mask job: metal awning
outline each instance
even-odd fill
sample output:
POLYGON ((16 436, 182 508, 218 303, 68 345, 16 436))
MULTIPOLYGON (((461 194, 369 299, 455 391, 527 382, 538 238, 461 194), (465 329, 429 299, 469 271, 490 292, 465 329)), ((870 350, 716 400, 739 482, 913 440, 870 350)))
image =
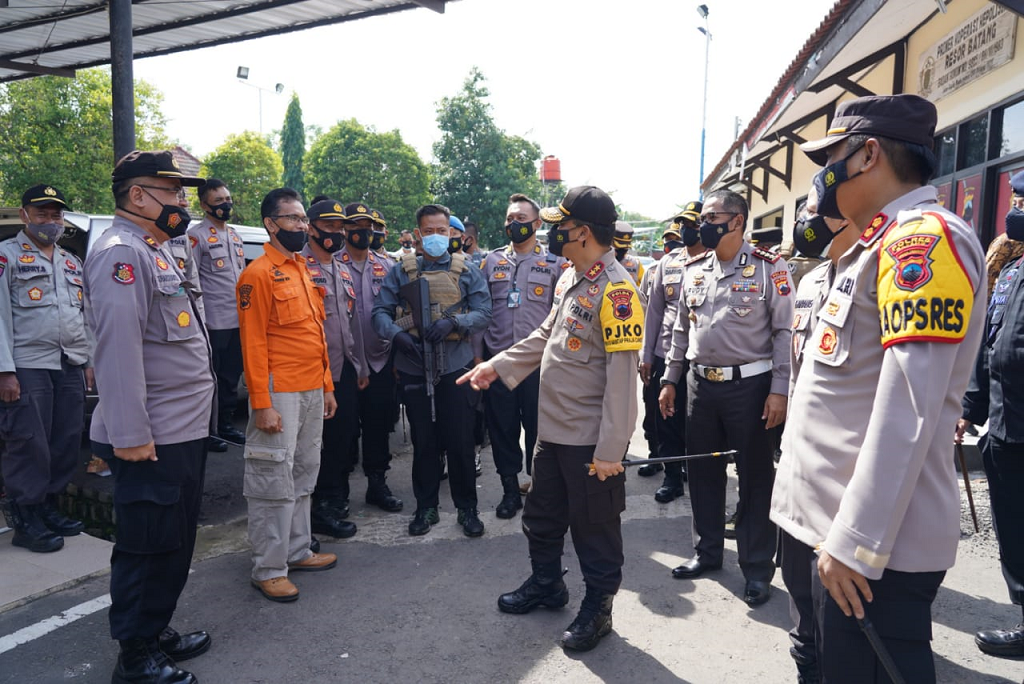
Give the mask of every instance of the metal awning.
MULTIPOLYGON (((163 55, 329 25, 422 7, 443 13, 447 0, 141 0, 132 0, 133 53, 136 58, 163 55)), ((0 83, 44 74, 70 76, 78 69, 111 63, 109 2, 97 0, 8 0, 0 3, 0 83)))

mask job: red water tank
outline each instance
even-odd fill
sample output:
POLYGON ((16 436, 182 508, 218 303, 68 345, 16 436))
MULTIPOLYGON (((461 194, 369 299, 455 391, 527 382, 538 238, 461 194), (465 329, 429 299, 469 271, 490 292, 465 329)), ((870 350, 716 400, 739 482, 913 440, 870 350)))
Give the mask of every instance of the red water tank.
POLYGON ((540 180, 544 183, 557 183, 561 182, 560 160, 553 155, 548 155, 542 159, 540 174, 540 180))

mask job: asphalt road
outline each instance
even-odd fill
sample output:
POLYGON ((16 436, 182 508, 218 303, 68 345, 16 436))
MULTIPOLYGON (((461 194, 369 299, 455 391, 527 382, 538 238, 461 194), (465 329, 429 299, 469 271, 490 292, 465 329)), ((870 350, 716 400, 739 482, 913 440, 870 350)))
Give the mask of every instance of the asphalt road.
MULTIPOLYGON (((185 664, 204 684, 343 682, 793 682, 796 674, 788 652, 788 598, 777 574, 770 603, 751 610, 739 599, 744 584, 736 562, 735 542, 727 542, 725 569, 695 581, 674 581, 668 571, 690 554, 688 499, 661 506, 651 497, 661 478, 640 478, 631 473, 624 527, 626 558, 623 586, 615 601, 615 631, 589 654, 565 654, 555 642, 578 608, 584 587, 570 542, 564 558, 571 598, 567 609, 516 616, 500 613, 494 604, 499 593, 516 588, 530 572, 519 520, 497 521, 492 510, 500 498, 500 486, 485 451, 485 475, 478 480, 485 537, 466 539, 456 524, 446 485, 442 485, 442 521, 425 537, 411 538, 405 532, 412 510, 390 515, 361 505, 362 475, 353 477, 353 518, 361 530, 353 539, 323 545, 340 556, 338 567, 328 572, 294 574, 302 598, 294 604, 271 604, 249 585, 243 520, 222 520, 202 530, 200 548, 173 624, 180 631, 207 629, 215 641, 210 652, 185 664)), ((934 606, 934 646, 940 682, 999 684, 1022 681, 1024 663, 983 656, 971 640, 976 629, 1012 626, 1021 616, 1008 602, 990 530, 978 534, 964 537, 957 566, 950 572, 934 606)), ((105 610, 101 609, 0 654, 0 683, 107 683, 118 649, 108 636, 105 610)), ((108 592, 107 579, 98 578, 0 615, 0 637, 24 630, 42 631, 39 624, 102 597, 108 592)), ((410 455, 399 430, 393 443, 398 455, 390 478, 393 488, 411 510, 410 455)), ((644 456, 638 434, 631 452, 644 456)), ((229 469, 233 452, 216 467, 229 469)), ((983 508, 988 498, 975 494, 983 508)))

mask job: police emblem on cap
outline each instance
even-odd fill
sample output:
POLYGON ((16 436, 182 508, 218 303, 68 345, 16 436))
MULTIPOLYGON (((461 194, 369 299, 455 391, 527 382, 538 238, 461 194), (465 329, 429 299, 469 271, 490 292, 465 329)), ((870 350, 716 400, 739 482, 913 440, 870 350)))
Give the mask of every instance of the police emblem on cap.
POLYGON ((366 212, 366 208, 364 206, 360 205, 357 208, 357 212, 364 213, 366 212))
POLYGON ((333 206, 334 211, 340 213, 342 210, 341 204, 335 203, 333 206))
POLYGON ((178 162, 172 155, 171 160, 171 165, 176 169, 180 169, 180 167, 178 162))
POLYGON ((56 196, 57 192, 53 188, 48 186, 44 189, 43 193, 49 196, 56 196))
POLYGON ((380 216, 379 212, 377 210, 373 210, 371 213, 371 216, 376 219, 377 218, 381 217, 380 216))

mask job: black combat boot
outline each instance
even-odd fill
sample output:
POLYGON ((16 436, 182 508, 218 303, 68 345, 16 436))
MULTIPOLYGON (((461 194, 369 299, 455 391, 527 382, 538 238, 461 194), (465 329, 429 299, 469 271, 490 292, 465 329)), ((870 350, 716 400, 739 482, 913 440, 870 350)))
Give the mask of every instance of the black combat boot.
POLYGON ((685 489, 682 480, 681 475, 677 473, 673 474, 666 471, 665 477, 661 486, 655 493, 654 499, 660 503, 668 503, 684 495, 685 489))
POLYGON ((198 681, 194 675, 177 667, 173 660, 160 650, 157 639, 134 639, 119 642, 121 649, 116 666, 111 678, 112 684, 197 684, 198 681))
POLYGON ((498 603, 499 611, 516 614, 525 614, 540 606, 551 608, 560 608, 566 605, 568 601, 568 593, 567 588, 562 578, 567 570, 560 570, 559 563, 555 563, 544 565, 533 563, 533 573, 517 590, 499 596, 498 603))
POLYGON ((48 529, 63 537, 75 536, 81 533, 85 527, 82 522, 70 518, 61 513, 57 505, 57 499, 56 495, 50 495, 40 508, 40 516, 48 529))
POLYGON ((355 535, 357 531, 356 525, 343 519, 338 510, 330 505, 330 501, 322 500, 314 500, 311 512, 311 520, 312 532, 337 538, 348 538, 355 535))
POLYGON ((523 507, 517 475, 501 475, 500 477, 503 489, 503 496, 496 509, 496 517, 504 519, 509 519, 515 517, 517 511, 523 507))
POLYGON ((588 651, 595 647, 602 637, 608 634, 612 628, 612 608, 614 595, 603 593, 588 587, 579 612, 576 618, 561 636, 560 643, 563 648, 578 651, 588 651))
POLYGON ((384 471, 375 471, 367 474, 367 490, 365 500, 367 504, 374 505, 387 512, 397 512, 402 510, 404 505, 402 500, 394 496, 386 482, 386 475, 384 471))
POLYGON ((63 547, 64 541, 63 537, 50 530, 45 523, 41 512, 42 504, 31 505, 19 504, 12 501, 7 504, 8 517, 14 532, 12 542, 14 546, 22 547, 34 552, 45 553, 58 551, 63 547))

